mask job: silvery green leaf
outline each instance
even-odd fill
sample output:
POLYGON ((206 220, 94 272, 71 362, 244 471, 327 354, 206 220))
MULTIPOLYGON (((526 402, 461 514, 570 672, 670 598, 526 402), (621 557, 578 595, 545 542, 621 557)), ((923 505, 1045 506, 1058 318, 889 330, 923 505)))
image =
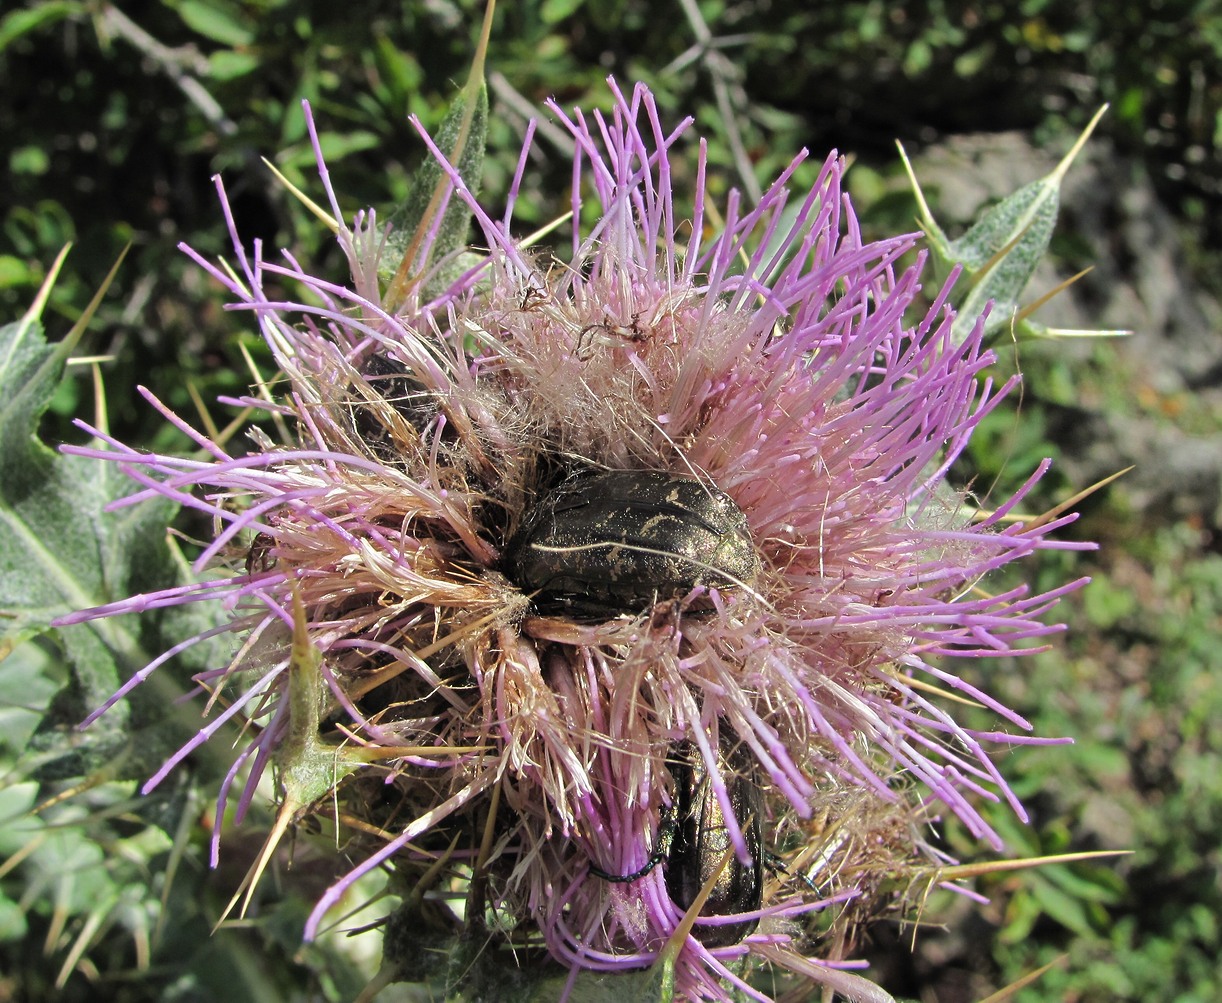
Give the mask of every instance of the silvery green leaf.
MULTIPOLYGON (((177 578, 167 544, 166 527, 177 507, 164 499, 107 512, 107 505, 131 492, 133 484, 116 464, 55 452, 37 436, 38 425, 62 376, 67 358, 76 342, 75 335, 50 346, 33 309, 19 321, 0 326, 0 655, 52 630, 52 621, 63 615, 169 585, 177 578)), ((86 715, 109 699, 126 677, 148 660, 147 649, 159 650, 163 641, 154 633, 168 621, 165 616, 100 619, 54 629, 68 677, 51 662, 46 669, 59 688, 30 743, 34 766, 42 777, 82 776, 102 769, 112 776, 140 777, 181 739, 176 713, 166 712, 184 687, 168 676, 134 701, 120 702, 83 734, 76 729, 86 715), (139 743, 131 741, 135 729, 143 729, 139 743)))
MULTIPOLYGON (((389 216, 389 231, 379 267, 379 277, 388 287, 404 264, 405 255, 412 257, 406 264, 409 270, 423 271, 427 263, 418 259, 419 247, 416 240, 424 238, 435 223, 430 208, 437 193, 450 184, 436 158, 425 157, 413 175, 406 198, 389 216)), ((478 194, 484 157, 488 114, 487 87, 481 80, 475 88, 466 88, 454 99, 435 138, 437 146, 450 157, 455 168, 473 194, 478 194)), ((436 263, 466 247, 471 214, 465 202, 452 197, 448 202, 429 252, 428 262, 436 263)), ((453 278, 447 270, 432 279, 433 286, 445 287, 453 278)))
POLYGON ((966 233, 956 240, 949 240, 933 218, 906 155, 900 150, 918 201, 921 221, 934 256, 945 272, 956 266, 963 268, 968 294, 959 300, 954 334, 960 341, 970 333, 987 304, 993 304, 986 326, 986 337, 1013 328, 1019 334, 1038 337, 1038 332, 1022 315, 1021 295, 1047 251, 1058 216, 1061 182, 1107 107, 1103 106, 1094 117, 1066 155, 1048 175, 1021 188, 986 211, 966 233))

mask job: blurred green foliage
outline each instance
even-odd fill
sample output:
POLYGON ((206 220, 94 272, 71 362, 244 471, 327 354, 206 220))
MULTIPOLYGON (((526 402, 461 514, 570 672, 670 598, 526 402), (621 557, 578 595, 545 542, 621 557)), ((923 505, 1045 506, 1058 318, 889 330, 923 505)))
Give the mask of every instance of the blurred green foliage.
MULTIPOLYGON (((127 388, 145 383, 183 414, 194 415, 189 384, 206 399, 248 387, 242 348, 266 358, 247 318, 225 312, 219 289, 174 249, 183 240, 208 256, 228 251, 210 177, 221 172, 245 234, 338 271, 334 244, 259 162, 264 155, 312 196, 319 194, 300 101, 313 105, 333 180, 347 211, 398 203, 424 150, 406 116, 411 113, 434 131, 465 73, 483 5, 472 0, 324 3, 313 0, 23 0, 0 15, 0 159, 8 172, 0 196, 0 320, 22 313, 62 244, 76 245, 45 314, 52 339, 78 316, 124 245, 135 248, 93 324, 89 351, 108 355, 110 426, 121 439, 155 448, 182 447, 127 388)), ((1222 169, 1222 15, 1215 0, 1167 0, 1119 6, 1045 0, 806 3, 790 0, 520 0, 499 10, 489 60, 492 105, 483 193, 493 210, 506 198, 526 120, 544 99, 606 107, 605 76, 648 82, 674 120, 691 113, 709 144, 711 191, 764 184, 806 145, 815 167, 833 146, 857 160, 848 178, 872 232, 912 229, 913 203, 887 195, 897 137, 911 152, 955 132, 1019 129, 1064 144, 1105 100, 1113 103, 1097 137, 1142 166, 1177 217, 1202 280, 1218 286, 1222 169)), ((1003 876, 981 884, 996 905, 986 916, 988 953, 923 951, 938 935, 918 937, 915 971, 935 988, 952 968, 974 964, 992 986, 1003 985, 1067 950, 1070 959, 1018 998, 1087 1000, 1221 999, 1222 739, 1212 724, 1222 711, 1216 652, 1222 621, 1222 564, 1212 512, 1184 522, 1131 511, 1122 487, 1086 501, 1072 535, 1107 543, 1089 568, 1063 554, 1044 555, 1045 586, 1082 572, 1096 579, 1062 611, 1074 629, 1052 652, 989 669, 988 687, 1029 717, 1039 734, 1075 735, 1075 746, 1023 750, 1003 765, 1035 819, 1024 829, 999 809, 994 822, 1017 854, 1132 847, 1133 857, 1003 876)), ((1056 456, 1084 398, 1103 411, 1135 407, 1129 375, 1116 371, 1105 345, 1085 360, 1024 352, 1025 394, 994 415, 971 446, 978 494, 1012 491, 1042 456, 1056 456)), ((79 970, 137 973, 160 888, 152 877, 164 847, 134 847, 119 795, 102 791, 89 807, 106 818, 107 871, 89 867, 93 902, 110 902, 79 970)), ((22 910, 18 867, 0 899, 0 999, 21 974, 29 998, 87 998, 97 985, 82 975, 57 997, 51 981, 94 911, 72 912, 73 886, 22 910), (45 962, 23 946, 34 936, 48 947, 45 962)), ((224 970, 257 997, 259 963, 235 937, 212 950, 184 954, 196 980, 166 972, 125 999, 192 999, 210 971, 224 970)), ((516 214, 525 230, 567 208, 565 156, 541 128, 516 214)), ((91 409, 92 391, 80 378, 54 398, 47 440, 73 437, 68 418, 91 409)), ((351 997, 352 974, 326 956, 295 984, 330 998, 351 997)), ((82 849, 63 836, 39 836, 57 857, 43 868, 73 875, 82 849)), ((195 930, 204 876, 191 873, 180 885, 185 930, 195 930)), ((1029 502, 1033 510, 1078 489, 1055 470, 1029 502)), ((272 925, 263 935, 284 981, 295 946, 272 925)), ((1218 417, 1187 404, 1178 422, 1216 437, 1218 417)), ((0 680, 10 706, 38 705, 19 674, 0 680)), ((4 797, 5 827, 29 792, 15 787, 4 797)), ((951 827, 949 845, 965 858, 978 849, 951 827)), ((899 981, 891 990, 917 997, 923 986, 899 981)))
MULTIPOLYGON (((1002 875, 981 882, 978 888, 995 899, 989 914, 995 929, 993 957, 1003 983, 1067 953, 1069 959, 1016 998, 1027 1003, 1051 999, 1208 1001, 1222 997, 1222 927, 1222 890, 1217 879, 1222 858, 1222 739, 1213 724, 1222 712, 1222 691, 1217 682, 1217 639, 1222 620, 1222 555, 1202 552, 1202 533, 1182 524, 1142 530, 1132 525, 1128 552, 1112 547, 1082 571, 1096 576, 1091 586, 1070 600, 1070 634, 1051 652, 991 668, 988 681, 991 692, 1030 715, 1040 734, 1074 736, 1075 745, 1026 750, 1006 765, 1007 775, 1032 813, 1034 825, 1023 828, 1002 808, 991 818, 1016 856, 1087 850, 1131 849, 1132 856, 1002 875)), ((1123 519, 1123 513, 1105 508, 1087 517, 1088 524, 1123 519)), ((951 842, 964 855, 971 854, 971 841, 952 827, 951 842)))

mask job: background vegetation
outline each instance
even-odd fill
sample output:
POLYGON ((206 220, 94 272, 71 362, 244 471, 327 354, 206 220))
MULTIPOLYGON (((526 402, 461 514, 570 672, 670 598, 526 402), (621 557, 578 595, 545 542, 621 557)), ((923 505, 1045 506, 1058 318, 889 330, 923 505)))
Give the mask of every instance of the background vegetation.
MULTIPOLYGON (((1046 734, 1074 735, 1075 746, 1017 753, 1003 767, 1033 811, 1029 828, 999 812, 996 821, 1016 855, 1131 847, 1134 855, 1109 864, 1045 869, 982 882, 990 908, 931 900, 913 949, 910 932, 878 927, 869 950, 875 973, 892 993, 945 1003, 975 1000, 1065 952, 1070 956, 1019 999, 1212 1001, 1222 997, 1222 743, 1218 643, 1222 619, 1222 344, 1219 328, 1222 12, 1216 0, 1110 5, 1032 0, 808 3, 788 0, 519 0, 499 10, 489 61, 494 107, 484 194, 493 205, 504 196, 526 121, 545 98, 606 107, 605 76, 649 82, 674 119, 690 112, 709 141, 716 191, 764 184, 804 145, 817 163, 833 146, 855 158, 849 184, 872 233, 911 229, 915 210, 897 170, 896 138, 916 157, 936 213, 948 227, 1048 169, 1103 101, 1113 105, 1067 187, 1055 272, 1098 266, 1059 307, 1075 326, 1133 328, 1130 343, 1026 343, 1002 354, 1026 373, 1023 395, 979 437, 971 460, 982 490, 1012 486, 1045 454, 1059 461, 1032 506, 1056 501, 1131 463, 1135 472, 1085 502, 1074 535, 1103 542, 1089 559, 1046 556, 1047 582, 1090 573, 1095 582, 1061 609, 1073 630, 1047 655, 991 669, 990 686, 1046 734)), ((224 311, 220 291, 174 248, 181 239, 208 255, 227 244, 209 176, 222 172, 245 233, 325 267, 336 265, 329 239, 270 178, 261 156, 316 193, 299 100, 309 98, 322 127, 333 180, 349 209, 397 202, 422 151, 405 113, 434 126, 465 72, 483 5, 472 0, 324 3, 313 0, 26 0, 0 17, 0 150, 8 175, 0 194, 0 317, 20 316, 65 242, 75 246, 43 316, 53 340, 77 317, 126 243, 134 247, 93 324, 87 350, 105 355, 111 430, 131 444, 183 448, 130 388, 147 384, 183 414, 195 413, 191 398, 246 389, 245 351, 262 351, 247 323, 224 311)), ((321 950, 297 956, 302 902, 288 897, 253 939, 206 934, 237 874, 203 872, 200 830, 176 844, 138 825, 130 804, 101 788, 73 810, 93 813, 101 845, 47 826, 34 853, 21 799, 0 791, 0 858, 17 853, 0 895, 0 999, 207 999, 222 972, 228 998, 350 998, 361 980, 346 960, 321 950)), ((6 765, 13 762, 55 687, 54 651, 33 649, 0 663, 6 765)), ((561 146, 542 128, 519 215, 524 226, 550 216, 568 180, 561 146)), ((94 407, 85 372, 63 384, 42 433, 50 443, 79 437, 67 420, 94 407)), ((325 858, 298 847, 297 877, 326 879, 325 858)), ((172 795, 178 818, 208 818, 184 787, 172 795)), ((945 837, 962 858, 981 852, 952 827, 945 837)))

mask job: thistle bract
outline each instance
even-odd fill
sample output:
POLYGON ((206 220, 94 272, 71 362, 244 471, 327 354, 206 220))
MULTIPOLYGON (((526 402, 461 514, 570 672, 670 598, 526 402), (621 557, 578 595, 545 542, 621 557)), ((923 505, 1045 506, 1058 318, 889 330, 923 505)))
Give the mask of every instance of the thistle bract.
MULTIPOLYGON (((79 619, 197 600, 224 603, 237 641, 234 659, 199 678, 230 704, 150 782, 156 783, 229 715, 258 720, 231 776, 246 768, 243 809, 269 761, 290 777, 302 734, 342 764, 318 790, 284 791, 305 809, 333 787, 345 810, 376 830, 354 871, 325 895, 308 923, 308 937, 356 877, 389 862, 407 887, 441 857, 451 877, 439 887, 467 889, 466 923, 488 925, 518 960, 542 950, 576 974, 648 967, 685 917, 668 890, 667 862, 649 867, 680 800, 668 758, 680 744, 734 868, 766 886, 701 914, 673 964, 678 997, 724 999, 747 986, 732 960, 754 956, 837 985, 853 976, 803 956, 804 922, 830 902, 865 901, 883 878, 938 859, 920 836, 925 823, 949 811, 980 838, 1001 845, 976 808, 981 798, 1018 802, 989 757, 988 747, 1032 740, 1027 722, 945 668, 945 658, 1007 655, 1056 629, 1041 619, 1061 595, 975 589, 990 572, 1048 546, 1067 517, 1028 528, 1008 520, 1018 496, 982 518, 946 474, 1002 391, 990 382, 979 332, 954 338, 948 286, 919 308, 921 261, 901 267, 915 234, 866 244, 840 185, 843 161, 830 155, 809 192, 787 188, 798 159, 752 207, 731 195, 714 227, 705 211, 703 145, 686 207, 671 188, 671 153, 687 122, 668 132, 647 90, 623 94, 615 86, 610 115, 554 112, 575 140, 573 220, 597 217, 552 258, 518 244, 506 217, 493 220, 433 146, 487 253, 464 273, 420 254, 429 267, 391 309, 378 281, 384 233, 371 211, 338 228, 352 280, 333 281, 244 245, 226 206, 238 268, 231 274, 193 254, 257 320, 287 381, 278 400, 236 400, 270 411, 290 434, 281 442, 254 430, 249 450, 237 453, 191 431, 204 459, 142 453, 110 440, 90 454, 122 465, 140 486, 130 502, 162 494, 215 518, 219 533, 196 560, 203 581, 86 612, 79 619), (572 478, 618 476, 700 486, 730 503, 749 556, 710 574, 683 573, 651 590, 648 561, 631 562, 632 588, 597 583, 570 542, 547 555, 571 603, 539 601, 542 583, 511 560, 515 539, 552 540, 539 515, 572 478), (956 722, 947 689, 992 709, 1001 725, 983 734, 956 722), (295 649, 317 656, 315 712, 293 694, 305 681, 295 649), (790 872, 760 873, 760 849, 785 855, 790 872)), ((693 852, 692 872, 724 883, 710 859, 693 852)))

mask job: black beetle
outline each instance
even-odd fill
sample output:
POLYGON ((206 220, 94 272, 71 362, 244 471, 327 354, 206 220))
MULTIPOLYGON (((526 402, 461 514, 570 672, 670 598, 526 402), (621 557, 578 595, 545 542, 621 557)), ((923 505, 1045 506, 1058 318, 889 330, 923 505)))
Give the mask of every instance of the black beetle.
POLYGON ((579 606, 642 609, 655 600, 675 597, 703 584, 720 588, 753 585, 761 569, 745 516, 729 495, 703 482, 658 471, 609 471, 572 477, 543 499, 507 546, 505 571, 520 588, 579 606))
MULTIPOLYGON (((408 368, 393 358, 383 354, 373 354, 365 363, 362 374, 371 387, 398 412, 417 433, 422 435, 437 418, 441 410, 437 395, 430 392, 414 378, 408 368)), ((400 459, 391 432, 372 406, 362 402, 355 410, 355 426, 358 433, 377 455, 386 460, 400 459)), ((443 433, 443 440, 454 438, 448 426, 443 433)))
MULTIPOLYGON (((730 855, 700 913, 721 916, 758 910, 762 901, 763 879, 763 798, 753 773, 751 755, 741 746, 733 747, 723 738, 718 767, 724 778, 731 807, 752 859, 750 864, 743 864, 734 853, 730 832, 722 806, 708 778, 702 756, 696 747, 687 741, 676 745, 668 761, 675 786, 674 827, 665 863, 666 886, 673 903, 683 910, 688 910, 707 881, 717 872, 729 850, 730 855)), ((753 918, 737 923, 693 927, 693 936, 707 947, 728 946, 739 942, 755 930, 759 920, 753 918)))
MULTIPOLYGON (((666 760, 674 783, 673 801, 659 827, 657 849, 643 867, 629 875, 614 875, 590 865, 590 873, 607 881, 622 883, 640 879, 662 862, 667 891, 674 904, 685 911, 691 907, 706 882, 718 872, 717 880, 699 915, 725 916, 758 910, 762 901, 764 855, 763 846, 763 800, 749 752, 723 736, 717 768, 726 782, 727 795, 751 857, 750 865, 744 865, 732 851, 733 844, 722 805, 711 786, 700 750, 691 742, 676 743, 666 760)), ((740 922, 714 925, 694 925, 692 935, 707 947, 725 947, 739 942, 755 930, 759 920, 752 918, 740 922)))

